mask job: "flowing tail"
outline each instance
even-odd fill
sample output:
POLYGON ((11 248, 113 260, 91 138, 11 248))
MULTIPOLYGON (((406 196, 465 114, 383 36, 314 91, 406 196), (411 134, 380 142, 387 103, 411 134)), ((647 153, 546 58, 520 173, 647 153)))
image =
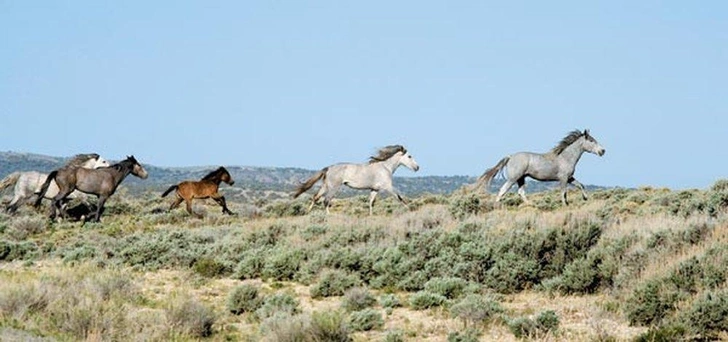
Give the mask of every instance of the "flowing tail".
POLYGON ((161 196, 161 197, 165 197, 166 196, 171 192, 178 189, 178 185, 173 185, 164 192, 161 196))
POLYGON ((486 192, 492 180, 505 166, 508 162, 511 157, 507 156, 502 159, 493 167, 487 170, 480 176, 475 184, 471 189, 473 191, 479 189, 484 186, 486 187, 486 192))
POLYGON ((50 184, 55 178, 59 172, 56 170, 50 173, 43 184, 36 200, 34 204, 34 207, 38 208, 40 205, 45 195, 50 184))
POLYGON ((20 172, 13 172, 0 181, 0 191, 4 190, 6 188, 15 184, 18 180, 21 174, 20 172))
POLYGON ((321 170, 315 174, 304 183, 299 186, 296 190, 293 195, 293 198, 296 198, 303 193, 312 187, 315 183, 319 181, 320 179, 325 178, 326 172, 328 171, 328 167, 326 167, 321 170))

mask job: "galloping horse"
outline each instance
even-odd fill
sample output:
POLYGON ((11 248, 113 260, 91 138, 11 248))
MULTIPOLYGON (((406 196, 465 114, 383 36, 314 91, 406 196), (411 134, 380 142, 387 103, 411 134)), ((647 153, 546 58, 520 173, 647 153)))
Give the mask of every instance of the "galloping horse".
POLYGON ((201 214, 194 213, 192 210, 192 199, 200 199, 211 198, 223 207, 222 212, 231 215, 235 215, 227 207, 225 198, 218 191, 221 181, 233 186, 234 181, 228 171, 224 167, 220 167, 216 170, 211 172, 199 181, 184 181, 167 189, 160 197, 164 197, 174 190, 176 190, 177 197, 170 207, 170 211, 180 205, 182 201, 186 201, 186 209, 190 215, 194 215, 201 219, 201 214))
POLYGON ((514 183, 518 183, 518 193, 526 204, 528 202, 525 193, 526 176, 541 181, 559 181, 562 194, 562 201, 564 205, 568 205, 567 196, 567 184, 573 184, 581 190, 582 196, 586 200, 587 196, 584 186, 573 177, 575 167, 583 152, 588 152, 601 156, 605 154, 605 149, 590 135, 588 130, 580 131, 576 130, 571 132, 556 146, 549 152, 543 154, 527 152, 521 152, 513 154, 502 159, 492 168, 488 169, 478 180, 473 189, 477 189, 485 185, 489 187, 491 180, 506 166, 506 181, 500 190, 494 202, 499 202, 503 195, 511 188, 514 183))
MULTIPOLYGON (((32 196, 40 191, 43 183, 48 175, 35 171, 27 171, 23 172, 19 171, 10 174, 0 181, 0 191, 14 184, 14 196, 12 200, 6 208, 7 212, 12 213, 16 211, 18 207, 27 202, 32 196)), ((79 154, 71 158, 63 167, 79 167, 92 169, 109 166, 108 162, 95 153, 89 154, 79 154)), ((52 199, 58 192, 58 185, 52 180, 45 194, 45 198, 52 199)), ((81 193, 74 191, 66 199, 73 199, 85 196, 81 193)))
POLYGON ((342 184, 354 189, 365 190, 370 190, 369 205, 369 212, 372 216, 374 201, 379 191, 386 191, 393 195, 403 204, 407 205, 406 201, 394 188, 392 184, 393 174, 401 164, 416 172, 419 168, 418 164, 402 145, 390 145, 379 150, 376 156, 372 156, 367 164, 342 163, 329 166, 322 169, 297 188, 293 195, 294 199, 312 187, 318 180, 323 179, 323 184, 317 193, 313 198, 308 210, 310 211, 320 197, 324 196, 324 206, 328 214, 332 198, 336 195, 342 184))
POLYGON ((89 194, 94 194, 99 198, 96 212, 93 219, 98 222, 103 211, 105 202, 115 191, 118 186, 130 173, 142 179, 146 179, 149 175, 143 167, 133 156, 128 156, 125 160, 105 168, 94 169, 74 168, 62 168, 51 172, 43 184, 40 195, 36 201, 35 206, 39 205, 48 188, 51 181, 55 180, 59 188, 59 193, 53 199, 51 219, 54 219, 57 215, 57 211, 60 211, 63 218, 67 217, 66 211, 61 205, 63 200, 71 193, 76 190, 89 194))

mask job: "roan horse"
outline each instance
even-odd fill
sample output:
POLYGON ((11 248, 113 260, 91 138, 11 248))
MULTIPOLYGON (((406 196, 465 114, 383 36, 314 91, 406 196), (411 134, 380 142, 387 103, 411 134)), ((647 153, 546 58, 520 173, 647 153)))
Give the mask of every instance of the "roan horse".
POLYGON ((42 187, 41 192, 35 204, 37 207, 47 190, 51 181, 55 180, 59 188, 59 193, 53 197, 52 210, 51 218, 54 219, 57 215, 57 211, 60 211, 63 218, 67 218, 67 213, 61 205, 63 200, 76 189, 84 193, 96 195, 99 199, 96 212, 93 219, 98 222, 104 209, 104 205, 108 198, 113 195, 118 186, 130 173, 142 179, 146 179, 149 175, 143 167, 133 156, 128 156, 125 160, 105 168, 94 169, 74 168, 62 168, 54 171, 49 174, 42 187))
POLYGON ((369 212, 372 216, 374 201, 379 191, 387 191, 395 197, 406 206, 407 202, 392 186, 393 174, 401 164, 416 172, 419 168, 418 164, 402 145, 390 145, 379 150, 376 156, 372 156, 367 164, 342 163, 329 166, 322 169, 297 188, 293 195, 294 199, 312 187, 318 180, 323 179, 323 184, 312 200, 308 210, 310 211, 319 198, 324 197, 324 206, 328 214, 332 198, 336 195, 342 184, 354 189, 365 190, 370 190, 369 205, 369 212))
POLYGON ((500 189, 494 202, 499 202, 503 195, 516 183, 518 184, 518 193, 526 204, 528 201, 525 194, 526 176, 541 181, 558 181, 562 194, 562 201, 564 205, 568 205, 567 196, 567 184, 573 184, 581 190, 582 196, 586 200, 587 196, 584 186, 573 177, 575 167, 583 152, 588 152, 601 156, 605 154, 605 149, 590 135, 588 130, 580 131, 576 130, 571 132, 556 146, 549 152, 543 154, 527 152, 521 152, 513 154, 502 159, 492 168, 485 171, 472 189, 478 189, 484 185, 489 186, 492 179, 505 167, 506 182, 500 189))
POLYGON ((201 219, 202 214, 197 214, 192 211, 192 199, 200 199, 211 198, 223 208, 221 212, 231 215, 235 215, 227 208, 225 197, 218 192, 221 181, 233 186, 234 181, 228 171, 224 167, 220 167, 216 170, 211 172, 199 181, 184 181, 167 189, 161 196, 164 197, 174 190, 176 190, 177 199, 170 206, 170 211, 180 205, 182 201, 185 201, 187 210, 189 214, 194 215, 201 219))
MULTIPOLYGON (((12 200, 6 208, 7 212, 12 213, 16 211, 20 206, 29 201, 36 193, 40 192, 43 183, 48 175, 35 171, 27 171, 23 172, 19 171, 10 174, 0 181, 0 191, 14 184, 14 196, 12 200)), ((108 162, 95 153, 89 154, 79 154, 71 158, 63 167, 79 167, 92 169, 109 166, 108 162)), ((44 198, 52 199, 58 192, 58 187, 54 180, 49 185, 44 198)), ((74 191, 66 199, 73 199, 86 197, 81 193, 74 191)))

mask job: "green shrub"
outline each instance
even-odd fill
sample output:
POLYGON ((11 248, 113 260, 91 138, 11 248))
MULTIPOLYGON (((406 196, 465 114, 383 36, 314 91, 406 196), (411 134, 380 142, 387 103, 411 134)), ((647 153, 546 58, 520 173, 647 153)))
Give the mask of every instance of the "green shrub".
POLYGON ((263 301, 261 297, 259 297, 259 288, 253 285, 245 284, 237 287, 229 294, 226 306, 227 310, 232 313, 238 315, 247 312, 253 312, 261 306, 263 301))
POLYGON ((275 315, 291 316, 300 312, 299 301, 292 295, 284 292, 280 292, 275 294, 265 297, 261 306, 255 311, 256 315, 260 320, 264 320, 275 315))
POLYGON ((185 300, 174 303, 166 309, 167 320, 170 327, 176 331, 182 331, 194 337, 201 338, 211 336, 213 332, 212 327, 216 320, 214 313, 210 308, 193 300, 185 300))
POLYGON ((263 269, 265 265, 265 259, 269 251, 264 247, 259 247, 242 252, 241 259, 236 268, 235 274, 236 278, 243 280, 248 279, 253 279, 261 277, 263 269))
POLYGON ((448 334, 447 339, 448 342, 477 342, 481 339, 479 338, 482 333, 479 329, 467 328, 463 331, 459 332, 452 332, 448 334))
POLYGON ((668 312, 673 311, 676 298, 675 294, 662 288, 660 280, 652 280, 637 286, 630 297, 625 304, 625 312, 630 324, 647 326, 659 324, 666 316, 668 312))
POLYGON ((223 263, 213 258, 207 257, 203 257, 195 262, 193 266, 193 271, 198 274, 202 276, 210 278, 223 276, 230 273, 230 269, 223 263))
POLYGON ((313 286, 310 291, 312 298, 317 298, 335 296, 340 296, 344 294, 346 290, 360 284, 361 282, 357 276, 353 274, 349 274, 343 271, 337 270, 328 270, 323 272, 318 283, 313 286))
POLYGON ((10 241, 0 240, 0 261, 28 260, 33 258, 39 254, 39 248, 34 242, 28 241, 15 243, 10 241))
POLYGON ((392 294, 383 294, 379 299, 379 303, 382 307, 387 308, 393 308, 400 307, 401 303, 399 299, 396 295, 392 294))
POLYGON ((32 235, 39 234, 46 231, 47 224, 47 220, 37 216, 22 216, 14 219, 4 233, 17 240, 24 240, 32 235))
POLYGON ((682 324, 693 334, 705 339, 717 339, 720 332, 728 331, 728 290, 723 290, 718 292, 709 291, 693 302, 690 308, 682 315, 681 320, 682 324))
POLYGON ((347 342, 353 341, 350 335, 350 327, 344 315, 339 311, 325 311, 323 312, 314 312, 311 317, 311 323, 309 333, 309 340, 314 341, 347 342))
POLYGON ((634 341, 637 342, 645 342, 668 341, 682 341, 686 340, 685 336, 686 332, 684 328, 680 326, 674 325, 667 325, 663 326, 659 326, 651 328, 647 331, 638 336, 634 341))
POLYGON ((382 316, 378 311, 371 309, 364 309, 364 310, 352 312, 349 317, 350 326, 352 330, 357 331, 367 331, 371 330, 380 329, 384 324, 382 316))
POLYGON ((386 336, 385 337, 384 342, 405 342, 404 335, 402 331, 398 330, 390 330, 392 331, 388 331, 386 336))
POLYGON ((447 277, 445 278, 433 278, 426 282, 424 286, 425 290, 429 292, 439 294, 449 299, 459 298, 463 293, 464 290, 467 285, 466 281, 460 278, 454 277, 447 277))
POLYGON ((265 262, 261 275, 264 278, 270 278, 276 280, 293 280, 302 263, 305 258, 305 254, 303 251, 289 248, 281 248, 268 254, 268 257, 265 262))
POLYGON ((533 285, 537 279, 539 268, 537 261, 532 259, 528 259, 524 256, 516 254, 512 252, 508 252, 495 262, 495 264, 488 270, 485 285, 498 292, 507 294, 517 292, 527 288, 533 285))
POLYGON ((555 312, 550 310, 548 310, 540 313, 535 320, 524 317, 517 318, 510 321, 508 323, 509 330, 518 338, 542 336, 557 329, 559 325, 559 319, 555 312))
POLYGON ((342 304, 343 308, 348 311, 359 311, 371 307, 376 303, 376 299, 372 295, 367 288, 356 287, 350 289, 345 292, 342 304))
POLYGON ((472 215, 476 215, 480 212, 481 206, 480 200, 475 194, 468 196, 458 197, 451 201, 450 205, 449 210, 452 216, 457 219, 461 220, 468 216, 472 215))
POLYGON ((425 291, 421 291, 414 294, 410 295, 409 302, 411 308, 415 310, 421 310, 428 309, 432 307, 440 306, 446 302, 447 298, 441 295, 432 293, 425 291))
POLYGON ((461 319, 466 327, 473 325, 482 324, 492 321, 496 317, 504 311, 499 303, 481 295, 472 294, 467 296, 450 308, 450 313, 453 317, 461 319))

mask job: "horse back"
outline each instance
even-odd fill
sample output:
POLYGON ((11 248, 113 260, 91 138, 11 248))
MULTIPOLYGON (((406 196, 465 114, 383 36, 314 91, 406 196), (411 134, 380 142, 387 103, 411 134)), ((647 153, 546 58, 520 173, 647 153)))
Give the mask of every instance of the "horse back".
POLYGON ((218 190, 218 184, 208 181, 184 181, 178 184, 177 193, 184 198, 206 198, 211 196, 217 194, 218 190))

